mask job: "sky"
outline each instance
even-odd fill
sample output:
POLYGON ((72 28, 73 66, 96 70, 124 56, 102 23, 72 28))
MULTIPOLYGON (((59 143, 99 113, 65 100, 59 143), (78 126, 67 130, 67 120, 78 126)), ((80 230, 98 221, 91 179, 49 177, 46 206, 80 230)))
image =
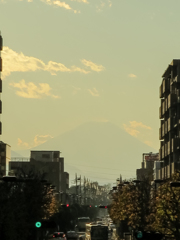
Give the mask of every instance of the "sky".
POLYGON ((159 108, 160 104, 159 91, 163 73, 172 60, 180 58, 179 30, 180 18, 179 12, 180 2, 176 0, 171 1, 167 0, 62 0, 0 0, 0 28, 4 46, 1 55, 3 62, 3 71, 1 75, 3 82, 3 91, 1 95, 3 110, 1 118, 2 124, 2 132, 1 140, 11 145, 12 149, 16 151, 31 148, 89 121, 110 122, 125 130, 129 134, 155 149, 159 150, 159 108))

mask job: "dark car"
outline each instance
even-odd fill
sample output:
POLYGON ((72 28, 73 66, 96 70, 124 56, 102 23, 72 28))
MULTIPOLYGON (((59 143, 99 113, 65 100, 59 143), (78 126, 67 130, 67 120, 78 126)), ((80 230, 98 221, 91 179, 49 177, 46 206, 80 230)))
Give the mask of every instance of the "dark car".
POLYGON ((55 232, 50 236, 49 240, 57 239, 58 240, 68 240, 66 238, 66 234, 65 236, 64 232, 55 232))
POLYGON ((78 240, 79 238, 78 234, 74 231, 68 231, 66 235, 67 239, 68 240, 78 240))

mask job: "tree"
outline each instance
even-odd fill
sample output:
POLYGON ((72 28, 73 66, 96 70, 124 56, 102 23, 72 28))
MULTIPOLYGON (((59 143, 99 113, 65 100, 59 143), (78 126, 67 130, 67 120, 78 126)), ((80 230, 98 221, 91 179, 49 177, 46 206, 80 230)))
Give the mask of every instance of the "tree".
POLYGON ((133 181, 128 182, 128 184, 121 186, 120 187, 117 192, 113 193, 112 196, 113 200, 110 208, 109 211, 110 216, 115 222, 120 221, 124 221, 126 220, 128 224, 131 228, 135 230, 140 229, 146 229, 149 224, 148 216, 150 215, 152 206, 153 196, 151 189, 152 189, 149 179, 143 179, 145 180, 138 183, 134 183, 133 181))
POLYGON ((30 240, 35 238, 36 231, 35 226, 35 222, 42 219, 47 219, 55 213, 56 209, 56 202, 51 190, 49 186, 45 186, 41 181, 43 177, 42 175, 31 173, 24 175, 23 174, 19 175, 19 179, 25 179, 30 177, 34 179, 32 181, 0 182, 0 207, 0 239, 13 240, 30 240))
POLYGON ((172 178, 168 180, 163 184, 159 187, 156 193, 156 201, 154 209, 156 210, 151 214, 151 216, 154 221, 153 220, 152 226, 155 230, 160 232, 164 234, 168 234, 173 235, 176 239, 180 239, 180 187, 171 187, 170 182, 175 182, 180 181, 180 172, 175 172, 177 173, 173 174, 172 178))

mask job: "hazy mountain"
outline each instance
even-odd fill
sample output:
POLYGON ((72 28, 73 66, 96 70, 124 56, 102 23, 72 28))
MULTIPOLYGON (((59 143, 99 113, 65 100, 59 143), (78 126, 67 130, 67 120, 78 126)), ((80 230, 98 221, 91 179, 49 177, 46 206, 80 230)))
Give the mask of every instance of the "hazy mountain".
POLYGON ((18 157, 16 158, 21 157, 22 157, 22 155, 12 150, 11 151, 11 158, 18 157))
POLYGON ((109 122, 105 123, 90 122, 79 126, 75 129, 51 139, 45 143, 34 148, 31 150, 60 150, 62 155, 65 159, 65 170, 70 172, 71 178, 74 178, 75 172, 91 179, 103 182, 114 182, 121 172, 123 178, 135 177, 136 173, 136 168, 140 168, 142 159, 142 153, 147 152, 155 152, 158 150, 155 150, 133 137, 115 125, 109 122))

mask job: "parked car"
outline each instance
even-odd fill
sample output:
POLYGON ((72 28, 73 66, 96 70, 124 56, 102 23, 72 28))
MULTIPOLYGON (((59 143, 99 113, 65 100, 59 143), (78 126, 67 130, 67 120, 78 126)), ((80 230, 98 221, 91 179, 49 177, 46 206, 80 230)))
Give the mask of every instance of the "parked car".
POLYGON ((68 231, 66 235, 67 239, 68 240, 78 240, 79 239, 79 235, 74 231, 68 231))
POLYGON ((49 240, 57 239, 58 240, 68 240, 66 238, 66 234, 65 236, 64 232, 54 232, 54 233, 50 235, 49 240))

